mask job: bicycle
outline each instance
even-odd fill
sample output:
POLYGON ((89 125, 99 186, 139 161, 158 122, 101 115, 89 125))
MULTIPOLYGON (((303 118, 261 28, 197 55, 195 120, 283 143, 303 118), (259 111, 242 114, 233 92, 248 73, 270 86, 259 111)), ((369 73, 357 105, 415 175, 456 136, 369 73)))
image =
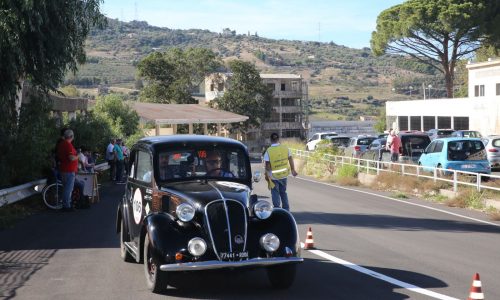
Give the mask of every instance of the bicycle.
MULTIPOLYGON (((42 191, 42 197, 44 202, 47 207, 51 209, 58 210, 63 207, 63 185, 61 180, 57 179, 56 182, 45 186, 42 191)), ((79 202, 81 196, 82 190, 75 185, 72 192, 71 197, 71 201, 72 205, 79 202)))

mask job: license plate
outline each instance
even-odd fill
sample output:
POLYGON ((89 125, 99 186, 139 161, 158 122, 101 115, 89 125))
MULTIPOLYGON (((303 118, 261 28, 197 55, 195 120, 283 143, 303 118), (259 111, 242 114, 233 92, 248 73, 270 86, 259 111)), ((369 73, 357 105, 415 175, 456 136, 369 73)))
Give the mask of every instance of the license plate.
POLYGON ((461 167, 464 169, 467 169, 476 168, 476 165, 474 164, 465 164, 461 167))
POLYGON ((221 252, 220 254, 220 258, 224 260, 225 259, 247 259, 248 257, 248 251, 243 251, 245 252, 221 252))

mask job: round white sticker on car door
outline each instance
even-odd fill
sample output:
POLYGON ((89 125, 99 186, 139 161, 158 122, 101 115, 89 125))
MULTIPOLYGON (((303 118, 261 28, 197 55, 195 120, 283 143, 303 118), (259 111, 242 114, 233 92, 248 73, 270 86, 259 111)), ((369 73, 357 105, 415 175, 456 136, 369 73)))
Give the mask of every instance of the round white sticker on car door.
POLYGON ((134 194, 133 201, 133 211, 135 223, 138 224, 140 223, 142 214, 142 194, 140 189, 138 188, 137 188, 134 194))

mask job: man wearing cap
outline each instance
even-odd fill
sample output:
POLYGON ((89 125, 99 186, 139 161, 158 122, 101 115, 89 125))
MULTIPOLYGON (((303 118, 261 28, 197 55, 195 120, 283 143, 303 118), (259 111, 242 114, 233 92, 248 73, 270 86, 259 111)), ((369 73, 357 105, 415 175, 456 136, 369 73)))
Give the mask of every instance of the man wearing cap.
POLYGON ((289 149, 279 143, 279 135, 276 133, 272 133, 270 137, 271 145, 266 151, 264 155, 264 159, 266 168, 266 177, 270 179, 275 186, 270 185, 272 200, 274 207, 281 207, 284 209, 289 211, 289 204, 286 190, 287 184, 287 177, 291 170, 292 176, 297 176, 297 172, 295 171, 294 162, 289 149))

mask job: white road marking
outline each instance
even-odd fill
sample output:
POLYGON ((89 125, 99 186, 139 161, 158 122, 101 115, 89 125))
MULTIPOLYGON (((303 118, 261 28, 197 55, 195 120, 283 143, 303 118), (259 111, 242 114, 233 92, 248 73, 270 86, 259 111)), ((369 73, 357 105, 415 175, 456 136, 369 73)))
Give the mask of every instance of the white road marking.
POLYGON ((381 195, 374 193, 348 188, 340 186, 322 182, 317 181, 299 177, 294 178, 298 179, 319 184, 321 184, 345 190, 357 192, 374 196, 386 199, 403 203, 424 208, 440 212, 458 217, 475 221, 481 223, 495 226, 500 227, 500 224, 495 223, 482 220, 462 215, 444 210, 436 208, 403 200, 381 195))
MULTIPOLYGON (((347 261, 331 255, 319 250, 306 250, 316 255, 328 260, 359 272, 400 287, 416 293, 422 294, 436 299, 449 300, 461 300, 459 299, 444 295, 439 293, 424 289, 419 287, 396 279, 368 269, 347 261)), ((304 243, 301 242, 301 247, 304 248, 304 243)))

